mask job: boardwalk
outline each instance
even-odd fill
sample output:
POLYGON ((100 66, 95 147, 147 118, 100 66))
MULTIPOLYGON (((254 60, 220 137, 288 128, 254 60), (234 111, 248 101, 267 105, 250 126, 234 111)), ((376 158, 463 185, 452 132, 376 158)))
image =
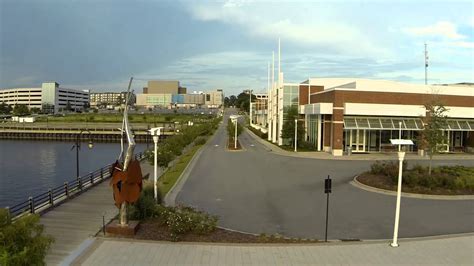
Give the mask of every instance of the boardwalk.
MULTIPOLYGON (((78 250, 81 244, 91 240, 91 237, 96 235, 102 228, 104 215, 106 224, 118 214, 118 210, 115 206, 113 201, 112 190, 109 184, 109 180, 106 180, 101 183, 76 197, 54 208, 41 216, 40 221, 44 226, 45 233, 51 235, 55 238, 55 242, 52 246, 46 258, 47 265, 59 265, 74 252, 78 250)), ((148 173, 152 178, 153 172, 153 167, 144 160, 141 164, 142 169, 142 173, 145 177, 148 173)), ((162 172, 160 168, 159 175, 162 172)))
POLYGON ((55 238, 55 242, 52 246, 46 258, 47 265, 58 265, 85 241, 92 236, 99 232, 102 226, 103 214, 106 222, 113 218, 119 212, 113 203, 112 192, 107 179, 104 182, 92 188, 88 191, 74 198, 55 208, 41 216, 40 221, 44 226, 46 234, 50 234, 55 238))

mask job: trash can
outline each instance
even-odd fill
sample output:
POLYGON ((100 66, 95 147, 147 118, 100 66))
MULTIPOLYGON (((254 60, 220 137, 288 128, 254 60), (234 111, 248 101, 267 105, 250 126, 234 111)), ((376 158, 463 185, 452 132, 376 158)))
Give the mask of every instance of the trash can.
POLYGON ((351 156, 352 152, 352 147, 347 147, 347 155, 350 156, 351 156))

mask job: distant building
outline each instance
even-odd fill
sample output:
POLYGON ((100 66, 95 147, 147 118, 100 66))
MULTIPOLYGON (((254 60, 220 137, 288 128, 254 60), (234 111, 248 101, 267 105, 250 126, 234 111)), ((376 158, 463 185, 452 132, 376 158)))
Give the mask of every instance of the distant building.
POLYGON ((144 88, 143 89, 143 93, 146 94, 186 94, 186 88, 180 86, 179 81, 167 80, 151 80, 153 81, 148 81, 148 86, 144 88))
MULTIPOLYGON (((127 97, 127 92, 98 92, 96 93, 90 93, 90 106, 93 107, 104 105, 108 106, 109 105, 116 106, 125 104, 127 97)), ((132 91, 131 93, 129 103, 133 105, 136 101, 136 97, 134 93, 132 91)))
POLYGON ((0 89, 0 103, 5 103, 11 106, 22 104, 27 106, 29 109, 34 108, 38 108, 45 112, 56 113, 60 110, 68 108, 75 111, 83 110, 85 106, 89 105, 89 90, 83 90, 71 89, 60 87, 57 82, 46 82, 42 84, 41 88, 22 88, 0 89))
POLYGON ((250 103, 250 113, 251 123, 252 125, 261 126, 262 128, 266 128, 267 126, 267 109, 268 97, 267 93, 255 93, 252 95, 255 95, 255 100, 252 100, 254 101, 250 103))
POLYGON ((223 104, 224 99, 224 95, 222 89, 216 89, 218 90, 207 92, 205 94, 205 100, 204 104, 209 108, 218 108, 222 106, 223 104))
POLYGON ((223 102, 223 91, 221 90, 212 91, 207 93, 199 92, 195 92, 191 94, 187 94, 187 88, 179 86, 179 81, 156 80, 154 81, 148 81, 148 86, 143 89, 143 94, 137 94, 136 99, 136 105, 147 108, 201 108, 199 107, 216 108, 222 106, 223 102))

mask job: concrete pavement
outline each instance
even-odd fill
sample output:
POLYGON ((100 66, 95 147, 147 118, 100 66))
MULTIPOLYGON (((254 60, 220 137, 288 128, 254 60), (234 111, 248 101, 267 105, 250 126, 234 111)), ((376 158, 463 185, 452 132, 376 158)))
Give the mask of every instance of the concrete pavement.
POLYGON ((77 259, 73 265, 99 265, 103 266, 134 265, 423 265, 472 265, 474 261, 473 255, 474 245, 474 239, 473 235, 455 237, 419 240, 402 240, 398 248, 389 247, 389 241, 347 243, 311 244, 304 245, 296 244, 289 245, 275 244, 221 244, 199 243, 181 243, 142 241, 106 239, 98 239, 87 252, 77 259))
MULTIPOLYGON (((225 122, 217 132, 215 137, 205 146, 190 175, 176 199, 177 203, 188 205, 204 210, 220 217, 219 225, 227 228, 254 233, 280 234, 285 236, 324 239, 326 199, 323 187, 325 178, 330 174, 333 180, 333 192, 330 197, 329 224, 328 238, 333 239, 388 239, 392 236, 395 205, 395 197, 362 190, 351 185, 350 182, 356 174, 368 170, 373 160, 321 160, 310 158, 298 158, 276 154, 245 131, 239 138, 244 148, 243 152, 228 152, 225 148, 226 139, 225 122)), ((474 200, 450 201, 402 198, 400 229, 400 237, 415 237, 474 232, 474 200)), ((433 164, 454 164, 474 165, 474 160, 435 160, 433 164)), ((427 164, 426 160, 410 160, 410 163, 427 164)))

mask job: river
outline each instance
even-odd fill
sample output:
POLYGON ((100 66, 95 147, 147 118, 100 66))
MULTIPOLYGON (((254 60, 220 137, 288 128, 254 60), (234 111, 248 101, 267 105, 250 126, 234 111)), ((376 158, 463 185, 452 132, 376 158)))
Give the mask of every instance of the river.
MULTIPOLYGON (((51 188, 64 184, 64 182, 74 180, 76 173, 76 150, 71 150, 73 143, 69 142, 14 140, 0 140, 0 207, 11 206, 28 199, 29 196, 33 196, 46 191, 51 188)), ((98 169, 116 160, 120 150, 120 143, 94 143, 93 149, 89 149, 87 143, 82 143, 79 157, 80 169, 80 174, 83 175, 98 169)), ((142 151, 146 148, 146 144, 137 144, 136 153, 142 151)))

